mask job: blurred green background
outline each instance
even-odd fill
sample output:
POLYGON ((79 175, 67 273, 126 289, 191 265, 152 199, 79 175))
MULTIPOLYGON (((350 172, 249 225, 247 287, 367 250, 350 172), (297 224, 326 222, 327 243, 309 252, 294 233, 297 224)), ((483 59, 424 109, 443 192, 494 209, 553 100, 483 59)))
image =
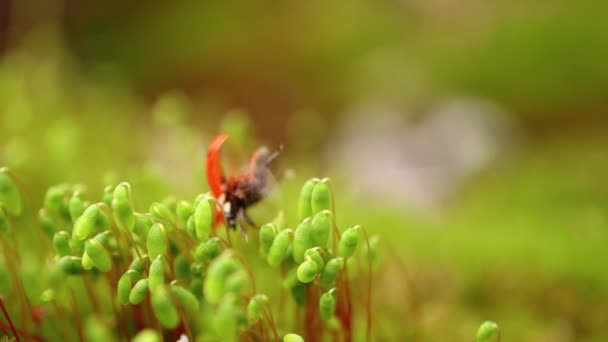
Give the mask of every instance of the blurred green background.
POLYGON ((488 2, 484 1, 325 1, 285 2, 263 1, 57 1, 14 0, 0 3, 0 164, 11 167, 27 184, 34 207, 39 207, 46 187, 63 182, 87 184, 90 192, 100 194, 105 184, 129 180, 142 208, 166 196, 189 197, 206 190, 203 165, 208 141, 221 130, 232 133, 228 154, 235 170, 261 142, 275 147, 284 144, 279 183, 270 204, 253 214, 261 221, 281 207, 292 208, 301 182, 310 176, 332 176, 338 187, 338 219, 343 227, 360 222, 385 241, 375 287, 376 327, 379 340, 471 341, 480 322, 488 318, 500 323, 505 341, 608 341, 608 261, 605 244, 608 239, 608 119, 608 45, 607 2, 595 1, 488 2))

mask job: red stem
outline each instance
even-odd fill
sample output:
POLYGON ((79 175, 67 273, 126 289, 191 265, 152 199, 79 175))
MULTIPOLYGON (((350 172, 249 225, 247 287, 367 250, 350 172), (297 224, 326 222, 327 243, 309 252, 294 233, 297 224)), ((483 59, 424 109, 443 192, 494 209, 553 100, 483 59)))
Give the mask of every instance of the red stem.
POLYGON ((20 342, 20 339, 16 329, 5 307, 3 298, 0 297, 0 306, 3 313, 6 319, 15 338, 17 342, 20 342))

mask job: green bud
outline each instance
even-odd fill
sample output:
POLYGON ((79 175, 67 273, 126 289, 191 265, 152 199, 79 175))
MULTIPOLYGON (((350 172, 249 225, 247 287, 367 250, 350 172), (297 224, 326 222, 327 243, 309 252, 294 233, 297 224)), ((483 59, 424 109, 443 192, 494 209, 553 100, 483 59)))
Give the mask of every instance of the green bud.
POLYGON ((190 273, 195 276, 199 276, 204 272, 205 268, 201 262, 194 262, 190 267, 190 273))
POLYGON ((337 276, 340 271, 344 266, 344 260, 341 256, 336 258, 333 258, 328 261, 321 275, 320 280, 320 284, 323 289, 327 289, 332 287, 335 280, 337 276))
POLYGON ((84 272, 84 270, 81 263, 81 258, 73 256, 64 256, 64 257, 59 258, 58 263, 63 272, 70 275, 79 274, 84 272))
POLYGON ((487 322, 482 323, 479 328, 477 332, 477 342, 498 342, 500 337, 500 331, 498 326, 495 322, 489 321, 485 321, 487 322))
POLYGON ((331 193, 328 185, 329 179, 325 178, 314 186, 312 193, 311 204, 313 214, 319 213, 320 211, 327 210, 331 210, 331 193))
POLYGON ((259 242, 260 244, 259 249, 262 256, 266 257, 278 230, 276 225, 273 223, 268 223, 260 227, 259 234, 259 242))
POLYGON ((120 278, 117 285, 117 296, 119 304, 125 305, 129 303, 129 296, 133 286, 133 282, 132 277, 128 272, 125 272, 120 278))
POLYGON ((256 324, 261 318, 263 313, 264 306, 266 306, 268 302, 268 297, 263 294, 255 294, 250 300, 247 306, 247 315, 248 321, 250 325, 256 324))
POLYGON ((145 329, 141 331, 130 341, 133 342, 161 342, 161 339, 156 331, 151 329, 145 329))
POLYGON ((332 222, 332 213, 328 210, 324 210, 317 213, 313 218, 311 224, 311 237, 313 245, 326 248, 329 240, 332 222))
POLYGON ((185 226, 189 218, 193 215, 194 211, 194 208, 192 204, 186 201, 181 201, 177 203, 176 210, 177 218, 180 223, 181 224, 185 226))
POLYGON ((288 255, 289 248, 293 231, 290 229, 285 229, 277 234, 277 235, 273 241, 271 246, 268 252, 267 259, 268 264, 273 267, 278 267, 288 255))
POLYGON ((10 227, 8 216, 6 215, 5 208, 0 205, 0 233, 5 233, 9 231, 10 227))
POLYGON ((378 252, 379 236, 375 235, 369 238, 369 249, 367 243, 363 243, 364 251, 363 256, 363 260, 365 266, 369 262, 371 262, 372 266, 373 267, 377 265, 378 261, 378 252))
POLYGON ((195 295, 188 290, 178 285, 172 284, 170 287, 171 291, 174 296, 178 301, 183 308, 189 313, 193 315, 199 311, 199 304, 198 300, 195 295))
POLYGON ((304 342, 305 340, 299 335, 292 333, 288 334, 286 334, 283 338, 283 342, 304 342))
POLYGON ((149 212, 154 216, 162 220, 173 223, 177 220, 175 215, 166 204, 157 202, 154 202, 150 207, 149 212))
POLYGON ((0 204, 4 206, 6 210, 10 215, 17 216, 21 214, 22 208, 22 201, 20 192, 17 186, 12 178, 8 173, 8 169, 4 168, 0 168, 0 204))
POLYGON ((206 240, 210 234, 213 221, 213 215, 214 211, 212 205, 211 198, 204 198, 199 201, 194 213, 194 223, 196 231, 196 237, 200 240, 206 240))
POLYGON ((304 254, 307 249, 313 247, 312 234, 312 227, 310 218, 306 218, 298 225, 294 233, 293 244, 293 258, 296 263, 302 263, 304 259, 304 254))
POLYGON ((333 317, 335 312, 336 306, 336 299, 334 296, 335 289, 331 289, 331 290, 325 293, 320 297, 319 302, 319 310, 321 318, 326 321, 333 317))
POLYGON ((167 235, 166 231, 163 225, 159 223, 155 223, 150 229, 148 233, 147 242, 147 246, 148 254, 151 260, 156 258, 159 255, 167 255, 168 246, 167 235))
POLYGON ((152 292, 158 287, 164 285, 164 261, 162 256, 158 255, 153 261, 150 267, 149 274, 149 287, 152 292))
POLYGON ((204 283, 204 291, 205 297, 209 303, 217 304, 223 296, 226 290, 225 287, 225 281, 229 276, 240 268, 239 264, 228 254, 224 253, 210 264, 204 283))
POLYGON ((152 296, 151 297, 151 302, 154 314, 161 323, 164 328, 171 329, 176 328, 180 321, 180 317, 178 311, 169 294, 166 289, 162 286, 155 289, 151 289, 152 296))
POLYGON ((338 246, 338 251, 337 255, 345 258, 346 259, 350 258, 354 253, 358 244, 359 238, 359 234, 360 226, 355 226, 344 231, 340 239, 338 246))
POLYGON ((79 217, 83 214, 86 208, 85 206, 84 199, 83 199, 81 194, 77 193, 74 193, 72 197, 70 199, 68 204, 69 208, 70 216, 73 223, 75 223, 79 217))
POLYGON ((134 285, 129 294, 129 302, 132 304, 138 304, 140 303, 144 300, 149 289, 149 280, 145 278, 140 280, 134 285))
POLYGON ((312 194, 315 187, 320 180, 318 178, 314 178, 307 181, 302 187, 298 201, 298 208, 299 220, 301 221, 308 217, 313 217, 313 212, 311 204, 312 202, 312 194))
POLYGON ((94 239, 89 239, 85 244, 85 250, 86 254, 90 257, 93 263, 100 271, 105 272, 109 272, 112 267, 112 263, 111 258, 108 252, 101 243, 94 239))
POLYGON ((81 241, 86 239, 94 233, 96 226, 98 218, 100 215, 100 210, 98 204, 91 204, 77 220, 74 226, 72 233, 72 239, 79 240, 81 241))
POLYGON ((64 231, 60 231, 56 233, 55 233, 53 237, 53 245, 56 253, 60 256, 65 256, 70 254, 71 252, 70 242, 70 238, 68 233, 64 231))

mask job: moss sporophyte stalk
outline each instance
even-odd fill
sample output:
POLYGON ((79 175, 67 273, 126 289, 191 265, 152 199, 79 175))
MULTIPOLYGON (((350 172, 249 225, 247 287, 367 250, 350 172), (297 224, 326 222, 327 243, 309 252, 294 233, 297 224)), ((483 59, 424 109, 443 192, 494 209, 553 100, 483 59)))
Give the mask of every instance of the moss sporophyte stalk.
MULTIPOLYGON (((342 230, 336 223, 335 195, 331 179, 314 178, 304 182, 297 200, 297 218, 286 216, 287 208, 278 208, 275 219, 257 227, 244 210, 261 199, 261 188, 252 187, 253 194, 237 197, 230 192, 263 180, 261 167, 273 159, 258 150, 252 159, 250 172, 225 182, 219 159, 219 147, 228 137, 223 135, 213 140, 207 166, 211 192, 200 194, 190 200, 171 197, 154 203, 145 211, 138 207, 133 199, 135 191, 127 181, 105 187, 101 199, 90 198, 83 187, 63 184, 49 188, 38 211, 24 201, 28 196, 22 181, 10 170, 0 167, 0 240, 3 256, 0 266, 0 330, 14 340, 61 341, 261 341, 382 340, 382 333, 375 328, 372 309, 373 270, 378 263, 380 241, 378 236, 369 236, 362 225, 342 230), (30 267, 39 270, 34 278, 26 278, 24 271, 30 267), (239 240, 236 225, 253 238, 239 240), (235 206, 232 201, 250 199, 235 206)), ((496 324, 488 321, 480 326, 477 336, 479 342, 499 341, 500 333, 496 324)))

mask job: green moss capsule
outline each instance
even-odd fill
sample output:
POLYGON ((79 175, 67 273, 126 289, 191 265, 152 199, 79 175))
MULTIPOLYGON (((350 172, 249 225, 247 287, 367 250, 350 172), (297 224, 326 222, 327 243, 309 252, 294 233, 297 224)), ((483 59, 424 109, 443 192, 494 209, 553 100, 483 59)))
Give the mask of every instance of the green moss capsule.
POLYGON ((52 301, 56 298, 56 291, 50 288, 43 291, 40 296, 40 300, 45 303, 48 303, 52 301))
POLYGON ((176 222, 176 216, 166 204, 158 202, 155 202, 150 206, 149 211, 152 215, 164 221, 166 221, 172 223, 176 222))
POLYGON ((185 226, 189 218, 193 215, 194 211, 194 208, 192 204, 186 201, 182 200, 182 201, 178 202, 176 206, 176 213, 178 221, 180 225, 185 226))
POLYGON ((498 326, 495 322, 489 321, 485 321, 487 322, 482 323, 479 328, 477 332, 477 342, 495 342, 499 341, 500 337, 500 331, 498 326))
POLYGON ((302 342, 306 341, 299 335, 292 333, 288 334, 286 334, 283 338, 283 342, 302 342))
POLYGON ((277 234, 277 235, 273 241, 271 246, 268 252, 267 259, 268 264, 273 267, 278 267, 288 255, 289 248, 293 232, 291 229, 285 229, 277 234))
POLYGON ((161 342, 161 338, 160 337, 156 331, 151 329, 145 329, 141 331, 130 341, 133 342, 161 342))
POLYGON ((313 218, 311 224, 311 239, 314 246, 327 247, 330 235, 332 222, 332 213, 328 210, 324 210, 317 213, 313 218))
POLYGON ((193 215, 187 220, 186 225, 186 230, 191 237, 196 240, 198 240, 196 233, 196 231, 194 215, 193 215))
POLYGON ((328 187, 329 179, 325 178, 314 186, 312 193, 311 203, 312 211, 313 215, 324 210, 331 210, 331 194, 329 186, 328 187))
POLYGON ((354 253, 358 244, 359 240, 359 234, 360 226, 355 226, 344 231, 340 239, 338 246, 338 251, 337 255, 345 258, 346 259, 350 258, 354 253))
POLYGON ((199 240, 206 240, 210 234, 213 221, 213 208, 212 203, 210 198, 204 198, 199 201, 194 213, 194 221, 196 236, 199 240))
POLYGON ((158 287, 164 285, 165 278, 164 275, 164 261, 162 256, 158 255, 152 262, 150 267, 149 274, 149 286, 151 291, 153 291, 158 287))
POLYGON ((170 287, 172 293, 179 303, 185 310, 187 312, 192 315, 196 314, 199 310, 199 302, 196 296, 187 289, 182 287, 178 285, 172 284, 170 287))
POLYGON ((0 206, 0 233, 5 233, 9 231, 10 227, 9 220, 4 207, 0 206))
POLYGON ((307 301, 307 292, 306 285, 298 282, 298 284, 290 289, 290 291, 294 300, 299 307, 303 307, 306 305, 307 301))
POLYGON ((326 321, 332 318, 334 315, 336 307, 336 299, 334 295, 335 289, 331 289, 331 290, 322 294, 319 300, 319 312, 322 319, 326 321))
POLYGON ((8 170, 5 168, 0 168, 0 203, 5 207, 7 212, 11 215, 16 216, 20 215, 22 210, 22 201, 20 192, 16 184, 12 178, 8 173, 8 170))
POLYGON ((84 251, 81 260, 81 264, 84 270, 90 270, 94 268, 95 266, 92 260, 89 255, 84 251))
POLYGON ((268 297, 263 294, 255 294, 249 301, 247 307, 247 318, 250 325, 256 324, 261 318, 263 313, 264 308, 268 302, 268 297))
POLYGON ((377 266, 378 262, 378 252, 379 236, 375 235, 369 238, 369 248, 367 243, 363 242, 364 253, 363 254, 363 265, 367 265, 369 261, 373 267, 377 266))
POLYGON ((149 231, 154 224, 154 220, 150 217, 145 215, 140 214, 136 214, 135 217, 135 221, 134 232, 142 238, 142 239, 147 241, 147 239, 149 231))
POLYGON ((58 263, 63 272, 70 275, 79 274, 84 272, 81 262, 81 258, 73 256, 65 256, 58 259, 58 263))
POLYGON ((311 259, 307 259, 297 267, 297 277, 299 281, 303 283, 307 283, 312 282, 320 270, 319 266, 311 259))
POLYGON ((112 263, 111 258, 107 250, 103 246, 103 245, 94 239, 91 239, 85 242, 85 251, 92 261, 95 267, 97 267, 100 271, 105 272, 109 272, 112 267, 112 263))
POLYGON ((134 229, 136 219, 134 213, 131 203, 131 192, 130 185, 125 182, 121 183, 114 189, 111 204, 114 218, 117 224, 121 229, 130 231, 134 229))
POLYGON ((305 255, 305 259, 310 259, 314 261, 318 266, 319 267, 319 271, 322 271, 325 266, 325 262, 324 258, 322 254, 325 253, 320 247, 316 247, 306 250, 305 255))
POLYGON ((201 243, 194 249, 193 255, 196 261, 203 262, 212 260, 220 255, 221 251, 220 238, 215 237, 201 243))
POLYGON ((228 277, 239 269, 240 265, 228 254, 223 254, 212 262, 209 267, 207 274, 207 276, 204 281, 204 293, 207 301, 213 304, 217 304, 225 293, 225 282, 228 277))
POLYGON ((187 260, 184 256, 180 254, 174 258, 174 263, 173 270, 174 268, 175 279, 179 279, 183 280, 188 278, 190 274, 190 265, 187 260))
POLYGON ((313 247, 311 218, 306 218, 297 226, 294 233, 293 242, 293 258, 296 263, 300 263, 304 261, 304 254, 307 249, 313 247))
POLYGON ((91 204, 77 220, 74 225, 72 233, 72 239, 81 241, 86 239, 92 235, 95 231, 98 219, 100 215, 100 210, 98 204, 91 204))
POLYGON ((125 305, 129 303, 129 295, 132 289, 133 285, 133 281, 132 276, 125 272, 120 278, 117 284, 117 299, 120 304, 125 305))
POLYGON ((180 321, 180 317, 177 309, 174 303, 173 303, 170 295, 165 288, 161 286, 155 289, 151 289, 151 302, 154 314, 161 323, 164 328, 171 329, 176 328, 180 321))
POLYGON ((313 215, 312 204, 311 206, 312 200, 312 194, 315 187, 320 180, 317 178, 313 178, 305 182, 301 190, 298 201, 298 210, 299 220, 301 221, 308 217, 312 217, 313 215))
POLYGON ((332 287, 337 276, 340 271, 344 266, 344 259, 341 257, 337 257, 331 259, 327 262, 323 271, 320 278, 320 284, 323 289, 327 289, 332 287))
POLYGON ((141 275, 144 272, 145 266, 148 263, 149 259, 147 255, 143 255, 141 258, 138 256, 134 257, 134 258, 129 267, 129 270, 132 270, 136 272, 141 275))
POLYGON ((223 298, 219 304, 215 315, 213 318, 213 325, 215 332, 222 341, 234 341, 238 340, 238 330, 241 312, 238 305, 236 296, 229 294, 223 298))
POLYGON ((148 254, 151 260, 155 259, 159 255, 167 255, 168 245, 167 237, 167 233, 163 225, 159 223, 155 223, 150 229, 148 233, 147 246, 148 254))
POLYGON ((48 214, 56 218, 61 218, 66 220, 70 220, 69 206, 68 204, 71 191, 70 187, 66 184, 61 184, 49 188, 45 195, 44 202, 44 208, 48 214))
POLYGON ((83 214, 86 208, 85 205, 84 199, 83 199, 81 194, 79 193, 74 193, 72 197, 70 199, 68 204, 69 208, 69 211, 72 222, 75 223, 79 217, 83 214))
POLYGON ((203 283, 202 279, 198 278, 194 278, 190 283, 190 287, 189 285, 190 292, 194 294, 198 299, 202 299, 203 291, 203 283))
POLYGON ((111 202, 112 202, 114 186, 112 185, 108 185, 104 188, 104 192, 102 196, 102 202, 106 204, 109 208, 111 206, 111 202))
POLYGON ((58 227, 50 216, 45 209, 41 209, 38 213, 38 221, 42 230, 47 236, 52 237, 59 228, 58 227))
POLYGON ((259 234, 259 242, 260 244, 259 249, 262 256, 266 257, 274 239, 276 236, 278 230, 277 226, 273 223, 267 223, 260 227, 259 234))
POLYGON ((146 297, 147 294, 149 290, 149 280, 146 278, 140 280, 134 285, 129 294, 129 302, 132 304, 138 304, 142 302, 146 297))
POLYGON ((225 291, 237 294, 241 293, 247 285, 248 281, 247 273, 244 270, 240 269, 230 275, 226 278, 225 287, 225 291))

